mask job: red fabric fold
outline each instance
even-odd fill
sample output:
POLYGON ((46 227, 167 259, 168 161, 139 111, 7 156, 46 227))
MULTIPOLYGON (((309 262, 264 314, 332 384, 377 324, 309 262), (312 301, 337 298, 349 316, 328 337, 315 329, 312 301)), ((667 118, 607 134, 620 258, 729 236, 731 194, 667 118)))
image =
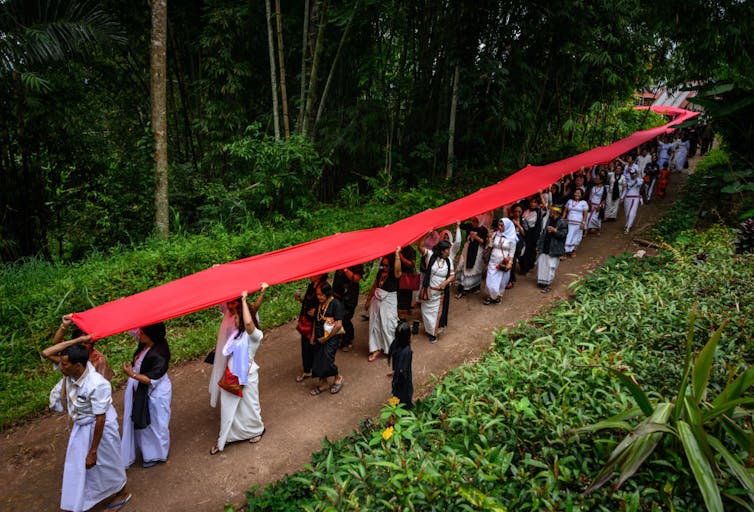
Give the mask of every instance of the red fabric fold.
POLYGON ((698 115, 697 113, 671 107, 652 107, 652 111, 676 117, 670 123, 653 129, 640 131, 607 146, 602 146, 569 158, 542 166, 528 166, 502 181, 438 208, 425 211, 383 227, 336 234, 294 246, 216 266, 128 297, 122 298, 73 315, 73 321, 84 331, 97 339, 145 325, 167 320, 213 306, 239 296, 243 289, 253 292, 259 290, 262 281, 273 285, 301 279, 378 258, 416 240, 431 229, 451 224, 491 210, 537 193, 571 172, 607 162, 664 133, 672 131, 672 127, 698 115))

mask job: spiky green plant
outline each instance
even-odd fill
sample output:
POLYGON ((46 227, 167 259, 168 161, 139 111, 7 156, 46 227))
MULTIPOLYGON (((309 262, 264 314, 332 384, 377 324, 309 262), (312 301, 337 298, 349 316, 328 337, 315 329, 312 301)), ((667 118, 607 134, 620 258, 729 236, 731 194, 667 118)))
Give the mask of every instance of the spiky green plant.
POLYGON ((718 482, 724 486, 724 496, 746 510, 754 510, 754 478, 747 468, 744 460, 751 460, 754 443, 754 433, 751 428, 751 408, 754 404, 754 395, 749 391, 754 382, 754 367, 749 367, 735 376, 731 374, 724 389, 713 400, 708 392, 709 379, 714 360, 714 354, 721 338, 725 322, 716 330, 695 358, 692 353, 695 313, 695 307, 689 315, 689 323, 684 370, 675 399, 652 404, 644 391, 632 378, 617 370, 610 369, 633 396, 638 406, 601 422, 578 429, 573 432, 594 432, 605 429, 620 429, 630 432, 614 449, 602 469, 587 489, 587 495, 612 480, 617 470, 619 477, 613 488, 618 488, 637 471, 653 452, 665 450, 682 450, 708 511, 723 511, 722 497, 718 482), (647 417, 633 428, 626 420, 643 414, 647 417), (733 441, 734 448, 729 450, 723 441, 733 441))

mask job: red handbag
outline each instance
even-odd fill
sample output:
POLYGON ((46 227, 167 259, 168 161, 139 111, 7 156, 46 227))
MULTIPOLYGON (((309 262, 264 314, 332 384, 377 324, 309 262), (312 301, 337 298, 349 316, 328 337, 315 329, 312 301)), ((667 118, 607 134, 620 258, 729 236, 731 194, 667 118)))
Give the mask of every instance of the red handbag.
POLYGON ((296 329, 302 336, 307 337, 311 337, 313 330, 313 324, 312 320, 305 315, 302 315, 299 319, 297 324, 296 329))
POLYGON ((402 273, 399 279, 399 289, 404 290, 417 290, 420 288, 421 280, 421 276, 418 274, 414 274, 402 273))
POLYGON ((227 391, 232 394, 243 397, 243 388, 244 386, 240 384, 237 376, 231 373, 227 365, 226 366, 223 375, 218 383, 219 387, 227 391))

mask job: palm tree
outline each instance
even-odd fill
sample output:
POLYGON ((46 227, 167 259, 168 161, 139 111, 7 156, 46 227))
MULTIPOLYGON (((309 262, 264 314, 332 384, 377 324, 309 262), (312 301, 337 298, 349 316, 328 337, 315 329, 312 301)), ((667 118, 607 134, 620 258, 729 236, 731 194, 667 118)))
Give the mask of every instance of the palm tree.
POLYGON ((91 2, 71 0, 0 0, 0 81, 13 74, 20 78, 27 87, 36 90, 48 87, 47 82, 34 70, 40 66, 60 61, 73 56, 84 56, 97 48, 112 45, 120 45, 126 42, 124 29, 114 18, 91 2))

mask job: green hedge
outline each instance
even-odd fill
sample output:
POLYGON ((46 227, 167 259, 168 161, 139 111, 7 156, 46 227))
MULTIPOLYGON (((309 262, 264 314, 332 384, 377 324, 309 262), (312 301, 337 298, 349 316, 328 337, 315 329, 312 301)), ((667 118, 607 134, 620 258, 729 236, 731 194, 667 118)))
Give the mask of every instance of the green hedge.
POLYGON ((616 510, 694 510, 702 503, 683 461, 670 450, 663 452, 663 459, 653 458, 619 492, 601 489, 586 497, 582 493, 617 443, 615 436, 570 435, 571 430, 606 418, 634 405, 630 395, 604 368, 619 368, 635 376, 645 389, 653 389, 652 399, 675 392, 683 361, 688 309, 698 302, 699 317, 695 339, 700 347, 713 327, 728 319, 715 368, 725 368, 712 376, 713 385, 724 383, 728 372, 754 359, 754 289, 754 256, 734 256, 730 248, 732 233, 726 229, 714 229, 701 234, 685 233, 685 241, 659 257, 639 260, 628 255, 610 259, 600 270, 573 284, 574 300, 557 302, 551 310, 524 324, 497 334, 493 350, 476 363, 457 368, 409 413, 388 405, 374 427, 366 427, 338 442, 326 442, 307 468, 262 489, 256 488, 247 494, 249 510, 616 510), (386 429, 390 417, 396 422, 392 432, 386 429))

